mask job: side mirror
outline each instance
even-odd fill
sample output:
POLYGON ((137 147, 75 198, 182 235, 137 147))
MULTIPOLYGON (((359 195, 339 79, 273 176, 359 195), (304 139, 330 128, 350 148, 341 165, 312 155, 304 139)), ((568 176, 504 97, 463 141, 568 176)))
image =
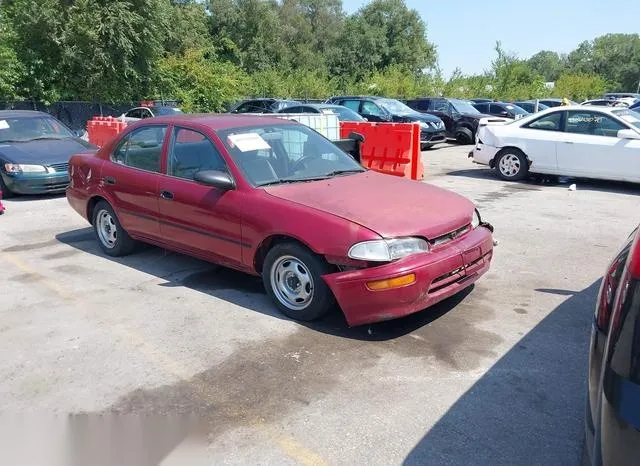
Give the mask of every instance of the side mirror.
POLYGON ((194 175, 194 180, 199 183, 216 188, 223 191, 227 191, 235 189, 236 186, 234 181, 228 173, 224 171, 214 170, 205 170, 199 171, 194 175))
POLYGON ((73 131, 72 129, 72 133, 75 137, 79 138, 83 138, 81 137, 84 136, 85 130, 81 129, 74 129, 73 131))
POLYGON ((507 117, 511 115, 508 113, 510 112, 502 110, 504 111, 500 111, 499 114, 501 116, 507 117))
POLYGON ((617 136, 618 138, 625 139, 636 140, 640 140, 640 133, 637 132, 631 129, 624 129, 618 131, 617 136))

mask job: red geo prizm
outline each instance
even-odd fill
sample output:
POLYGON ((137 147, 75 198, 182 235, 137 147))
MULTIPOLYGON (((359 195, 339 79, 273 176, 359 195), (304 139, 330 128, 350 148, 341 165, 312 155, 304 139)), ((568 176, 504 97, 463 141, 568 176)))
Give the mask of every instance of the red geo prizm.
POLYGON ((321 317, 338 303, 350 326, 392 319, 420 311, 468 287, 489 269, 493 251, 492 226, 482 222, 474 205, 464 197, 430 185, 367 170, 327 139, 311 129, 295 122, 271 117, 230 115, 178 115, 148 119, 132 125, 96 154, 77 154, 70 159, 70 186, 66 194, 70 205, 93 225, 102 250, 111 257, 131 253, 138 240, 263 277, 266 291, 281 311, 290 318, 308 321, 321 317))

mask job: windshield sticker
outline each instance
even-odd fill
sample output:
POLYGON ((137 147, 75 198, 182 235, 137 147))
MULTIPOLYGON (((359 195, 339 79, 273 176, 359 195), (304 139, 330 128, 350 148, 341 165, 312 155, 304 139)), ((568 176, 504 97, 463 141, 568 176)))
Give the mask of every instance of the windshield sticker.
POLYGON ((242 134, 235 134, 229 135, 227 139, 232 147, 237 147, 240 151, 245 152, 260 150, 270 150, 271 148, 267 142, 257 133, 244 133, 242 134))
POLYGON ((9 129, 9 125, 7 121, 5 120, 0 120, 0 129, 9 129))

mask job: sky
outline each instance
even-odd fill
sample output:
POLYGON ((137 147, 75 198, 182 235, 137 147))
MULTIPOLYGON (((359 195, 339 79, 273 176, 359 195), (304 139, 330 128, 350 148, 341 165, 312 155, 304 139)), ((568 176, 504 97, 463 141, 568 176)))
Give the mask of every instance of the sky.
MULTIPOLYGON (((495 56, 495 42, 500 40, 504 50, 526 59, 540 50, 552 50, 561 53, 569 53, 581 42, 608 33, 640 33, 640 0, 537 0, 533 2, 524 2, 517 0, 461 0, 455 1, 406 0, 407 7, 418 11, 427 26, 427 39, 437 46, 439 65, 447 77, 458 67, 466 74, 480 73, 489 67, 495 56)), ((352 13, 367 4, 369 0, 342 0, 346 13, 352 13)))

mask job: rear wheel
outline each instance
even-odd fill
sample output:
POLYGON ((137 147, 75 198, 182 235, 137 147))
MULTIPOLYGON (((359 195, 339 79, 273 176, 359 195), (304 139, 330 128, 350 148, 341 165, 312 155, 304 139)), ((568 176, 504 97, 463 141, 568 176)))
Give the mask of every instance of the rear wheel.
POLYGON ((508 148, 499 153, 496 159, 495 167, 500 177, 501 178, 508 181, 516 181, 524 179, 527 175, 529 170, 528 162, 526 156, 520 150, 513 148, 508 148))
POLYGON ((335 300, 331 291, 322 278, 326 274, 331 272, 330 266, 322 259, 301 245, 293 242, 276 244, 267 254, 264 263, 262 273, 265 288, 267 293, 282 313, 294 320, 307 321, 315 320, 323 316, 335 306, 335 300))
POLYGON ((99 201, 96 205, 93 211, 93 224, 100 247, 107 255, 115 257, 124 256, 130 254, 136 246, 136 242, 127 233, 120 224, 111 206, 105 201, 99 201))

